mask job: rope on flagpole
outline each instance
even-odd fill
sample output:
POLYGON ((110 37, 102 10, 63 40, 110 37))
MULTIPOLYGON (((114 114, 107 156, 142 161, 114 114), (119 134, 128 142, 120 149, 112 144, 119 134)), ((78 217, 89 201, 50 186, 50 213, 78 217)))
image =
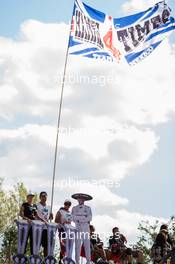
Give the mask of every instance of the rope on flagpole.
MULTIPOLYGON (((61 87, 61 93, 59 106, 58 111, 57 131, 56 134, 55 148, 54 157, 53 172, 52 183, 51 200, 51 214, 53 211, 53 206, 54 192, 55 184, 56 168, 58 152, 59 134, 60 126, 61 116, 62 110, 63 98, 65 83, 66 74, 68 58, 69 48, 69 40, 68 43, 66 54, 64 66, 62 82, 61 87)), ((70 40, 70 36, 72 27, 72 20, 71 18, 71 23, 69 33, 69 38, 70 40)))

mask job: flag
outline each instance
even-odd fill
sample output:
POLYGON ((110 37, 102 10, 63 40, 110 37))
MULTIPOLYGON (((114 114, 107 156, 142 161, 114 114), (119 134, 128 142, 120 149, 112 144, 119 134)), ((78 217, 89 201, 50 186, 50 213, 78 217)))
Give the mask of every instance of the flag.
POLYGON ((115 61, 120 62, 120 52, 117 47, 117 45, 114 46, 113 39, 114 41, 113 35, 115 32, 113 26, 114 25, 112 17, 105 14, 99 11, 94 9, 78 0, 75 0, 74 8, 73 10, 72 25, 71 32, 69 40, 69 54, 74 55, 80 55, 84 57, 107 60, 110 61, 115 61))
POLYGON ((73 55, 77 55, 89 58, 100 59, 106 60, 112 62, 116 62, 120 63, 122 59, 126 59, 129 65, 134 65, 141 61, 152 53, 163 40, 175 27, 175 21, 171 14, 171 10, 164 1, 158 3, 145 11, 129 16, 118 18, 113 18, 85 4, 79 0, 75 0, 73 12, 71 32, 69 40, 69 54, 73 55))
POLYGON ((154 6, 143 12, 132 15, 125 17, 113 19, 114 23, 115 33, 117 36, 117 40, 121 43, 120 47, 122 55, 124 56, 126 60, 130 65, 134 65, 141 61, 152 53, 156 48, 171 31, 175 29, 175 21, 171 14, 171 10, 164 1, 158 3, 154 6))

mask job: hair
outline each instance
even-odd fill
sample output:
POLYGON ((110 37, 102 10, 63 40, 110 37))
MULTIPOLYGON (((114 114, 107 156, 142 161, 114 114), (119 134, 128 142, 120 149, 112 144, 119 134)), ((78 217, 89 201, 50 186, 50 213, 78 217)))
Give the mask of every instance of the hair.
POLYGON ((95 227, 92 225, 89 226, 90 230, 91 230, 95 231, 95 227))
POLYGON ((160 228, 160 230, 165 229, 167 230, 168 229, 168 225, 166 224, 162 224, 160 228))
POLYGON ((41 197, 44 193, 47 197, 47 193, 44 191, 40 192, 39 198, 40 197, 41 199, 41 197))
POLYGON ((65 200, 64 205, 69 204, 71 205, 72 204, 71 201, 66 201, 65 200))
POLYGON ((113 233, 115 230, 116 229, 120 230, 119 229, 118 227, 114 227, 112 230, 113 233))

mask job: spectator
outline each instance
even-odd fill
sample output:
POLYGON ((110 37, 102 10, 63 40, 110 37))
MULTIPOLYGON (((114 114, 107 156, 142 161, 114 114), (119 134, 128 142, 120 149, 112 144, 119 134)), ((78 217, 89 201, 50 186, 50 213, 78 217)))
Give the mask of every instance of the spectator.
POLYGON ((31 223, 33 222, 31 221, 36 219, 37 209, 37 208, 36 204, 33 204, 33 199, 35 195, 32 193, 28 193, 27 197, 27 201, 23 203, 20 209, 20 213, 19 215, 23 218, 21 219, 27 220, 30 226, 29 227, 28 236, 25 247, 25 254, 26 252, 27 242, 29 238, 30 240, 30 251, 32 256, 33 254, 33 242, 32 227, 31 223))
POLYGON ((43 190, 40 194, 39 199, 40 197, 40 201, 37 205, 37 218, 45 223, 45 225, 43 229, 41 241, 41 244, 43 248, 44 257, 47 257, 48 253, 48 247, 47 242, 48 244, 47 233, 47 227, 48 221, 53 219, 53 215, 50 211, 50 207, 46 205, 47 199, 47 193, 44 191, 43 190))

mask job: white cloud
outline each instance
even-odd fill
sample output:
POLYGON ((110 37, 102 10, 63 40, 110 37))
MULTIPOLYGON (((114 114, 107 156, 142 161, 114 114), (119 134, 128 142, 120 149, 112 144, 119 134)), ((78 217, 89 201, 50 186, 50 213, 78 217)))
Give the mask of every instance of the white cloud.
POLYGON ((140 1, 134 0, 127 0, 129 1, 125 1, 125 2, 122 6, 123 12, 128 15, 128 13, 137 13, 135 12, 144 11, 142 10, 147 9, 151 7, 159 1, 155 0, 138 0, 140 1))
MULTIPOLYGON (((143 164, 149 160, 157 147, 158 140, 154 133, 147 129, 145 130, 137 129, 131 126, 123 126, 112 123, 110 119, 104 119, 90 118, 86 117, 86 125, 80 129, 64 129, 60 130, 60 141, 59 145, 60 151, 59 153, 64 157, 62 161, 64 168, 68 167, 63 173, 64 178, 66 170, 71 175, 76 175, 78 169, 86 172, 81 176, 86 178, 93 177, 97 179, 109 178, 119 180, 124 177, 129 173, 130 169, 143 164)), ((25 170, 28 168, 28 160, 30 155, 30 162, 35 169, 39 164, 37 165, 35 155, 45 162, 43 163, 48 165, 48 163, 53 159, 53 155, 51 156, 45 155, 42 150, 45 148, 49 150, 49 155, 55 146, 56 129, 53 126, 29 124, 17 129, 0 129, 0 139, 1 149, 8 149, 4 155, 2 151, 1 161, 3 159, 2 167, 4 176, 8 176, 9 169, 15 172, 17 169, 8 166, 8 162, 4 161, 4 156, 8 155, 8 160, 12 165, 14 161, 14 154, 17 164, 22 158, 23 164, 19 167, 24 170, 23 174, 26 174, 25 170), (27 158, 25 159, 22 157, 26 151, 27 158)), ((33 178, 38 177, 45 171, 42 167, 35 171, 33 178)))
POLYGON ((137 238, 138 238, 140 234, 138 228, 140 222, 141 224, 141 221, 149 221, 150 224, 154 224, 156 220, 159 220, 160 224, 162 223, 166 223, 168 220, 164 218, 158 218, 150 215, 146 215, 140 214, 136 212, 130 212, 124 209, 120 209, 115 211, 115 214, 112 218, 111 215, 103 214, 94 217, 93 222, 98 232, 103 235, 105 232, 105 237, 109 237, 107 235, 112 233, 112 228, 116 226, 119 227, 120 231, 126 236, 128 242, 128 246, 137 242, 137 238))
MULTIPOLYGON (((170 113, 175 111, 175 108, 173 103, 174 93, 173 85, 174 81, 174 49, 165 41, 154 53, 137 66, 132 68, 103 63, 99 69, 99 62, 96 62, 76 57, 70 57, 67 70, 67 81, 65 87, 64 107, 63 114, 68 117, 74 115, 80 125, 84 119, 84 114, 92 116, 108 116, 117 122, 132 122, 136 124, 155 124, 167 121, 170 113)), ((36 21, 31 20, 24 23, 21 27, 21 31, 18 41, 2 38, 0 39, 1 83, 2 88, 0 114, 4 118, 13 118, 17 115, 21 114, 21 108, 24 116, 28 115, 47 119, 52 121, 56 119, 58 100, 60 93, 60 85, 63 69, 65 54, 65 48, 68 35, 68 26, 64 24, 46 24, 36 21)), ((74 121, 69 119, 69 123, 74 121)))
MULTIPOLYGON (((95 210, 94 222, 102 229, 104 226, 101 221, 109 223, 109 229, 115 224, 117 220, 123 231, 129 234, 132 239, 135 235, 136 223, 146 216, 135 213, 131 213, 124 210, 119 210, 119 207, 127 206, 129 202, 127 198, 116 195, 116 190, 106 185, 99 188, 91 182, 106 179, 120 181, 134 169, 149 161, 158 148, 159 138, 154 129, 157 125, 170 119, 171 114, 175 112, 174 98, 175 94, 174 87, 174 47, 165 41, 151 56, 134 68, 119 66, 77 58, 69 58, 61 124, 62 128, 73 129, 70 133, 60 133, 60 153, 56 176, 55 209, 59 207, 64 200, 74 192, 82 190, 91 193, 94 197, 93 205, 95 210), (69 178, 81 180, 88 179, 89 183, 84 183, 74 186, 61 188, 59 180, 69 180, 69 178), (81 127, 84 132, 78 131, 81 127), (129 223, 133 222, 133 228, 129 223)), ((58 102, 60 94, 60 82, 62 75, 68 35, 68 26, 64 24, 46 24, 31 20, 21 24, 21 30, 16 40, 0 38, 0 83, 1 87, 0 104, 0 117, 1 121, 0 138, 0 176, 4 177, 7 189, 13 183, 20 179, 30 188, 39 192, 42 189, 46 189, 50 195, 53 162, 58 102)), ((136 2, 131 2, 130 9, 134 8, 136 2)))

